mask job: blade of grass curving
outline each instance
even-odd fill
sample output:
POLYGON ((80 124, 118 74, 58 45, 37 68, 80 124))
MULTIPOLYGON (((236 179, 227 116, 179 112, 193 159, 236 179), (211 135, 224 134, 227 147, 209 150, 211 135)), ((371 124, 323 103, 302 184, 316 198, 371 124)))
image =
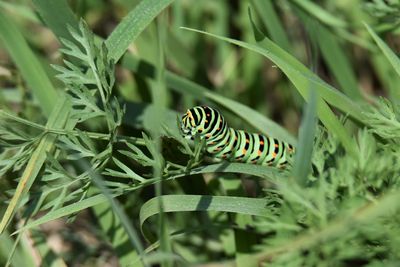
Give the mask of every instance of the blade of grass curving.
POLYGON ((173 2, 173 0, 142 0, 118 25, 107 39, 106 42, 110 57, 116 61, 118 61, 125 52, 129 46, 136 38, 147 26, 160 12, 173 2))
POLYGON ((315 91, 311 90, 311 94, 308 102, 305 106, 302 121, 299 132, 299 144, 296 149, 295 160, 292 172, 295 179, 301 186, 305 186, 307 182, 308 175, 310 171, 311 165, 311 159, 312 155, 315 132, 317 123, 316 116, 316 111, 317 97, 315 91))
POLYGON ((342 46, 339 42, 337 37, 326 27, 320 24, 313 18, 301 10, 298 10, 299 16, 308 30, 306 31, 311 35, 312 39, 316 41, 324 59, 343 92, 353 100, 360 101, 362 98, 360 91, 358 87, 358 83, 354 72, 350 62, 342 46))
MULTIPOLYGON (((171 72, 166 71, 165 76, 167 86, 174 90, 183 94, 190 94, 201 100, 207 99, 220 105, 231 111, 258 130, 263 133, 280 139, 296 146, 296 139, 278 124, 262 115, 256 111, 236 101, 232 100, 213 92, 202 86, 171 72)), ((148 77, 154 78, 156 70, 154 66, 146 62, 140 61, 130 55, 129 56, 125 56, 122 63, 124 67, 141 75, 148 77)))
POLYGON ((20 71, 24 79, 32 91, 34 95, 39 101, 40 105, 43 110, 45 115, 49 116, 55 103, 53 99, 57 99, 57 93, 46 73, 42 67, 39 61, 30 48, 15 23, 0 9, 0 38, 15 63, 20 71))
MULTIPOLYGON (((296 80, 307 80, 310 82, 315 83, 315 89, 320 97, 330 104, 356 119, 362 122, 362 117, 360 114, 361 110, 358 105, 352 101, 345 95, 330 85, 325 82, 294 57, 282 49, 260 32, 252 19, 251 13, 249 8, 249 17, 252 24, 254 33, 258 46, 253 44, 247 43, 247 44, 240 41, 219 36, 212 36, 230 42, 236 45, 250 49, 253 51, 263 55, 268 58, 276 64, 283 70, 293 71, 296 76, 296 80)), ((210 35, 210 33, 203 33, 210 35)), ((301 88, 297 89, 301 91, 301 88)), ((307 88, 302 90, 309 89, 307 88)))
POLYGON ((372 54, 370 58, 373 68, 379 80, 382 84, 382 88, 388 93, 389 98, 392 102, 396 102, 400 97, 400 90, 398 90, 398 86, 400 83, 400 76, 396 72, 396 71, 388 61, 385 55, 381 53, 377 54, 372 54))
MULTIPOLYGON (((159 213, 158 198, 163 198, 164 212, 202 211, 219 211, 236 213, 256 216, 269 217, 271 215, 265 207, 266 203, 266 199, 250 198, 243 197, 223 196, 195 195, 163 195, 165 196, 154 197, 142 205, 139 216, 140 220, 140 224, 142 231, 145 235, 145 237, 149 237, 144 227, 144 222, 150 217, 159 213)), ((150 240, 154 242, 156 240, 150 240)))
POLYGON ((313 2, 308 0, 290 0, 292 1, 289 1, 298 6, 308 13, 313 16, 324 24, 331 27, 336 28, 343 28, 347 27, 347 23, 343 20, 333 15, 313 2))
MULTIPOLYGON (((219 36, 220 37, 213 36, 213 37, 227 41, 239 46, 244 47, 263 55, 268 58, 276 64, 283 70, 293 72, 293 75, 287 76, 295 81, 304 80, 315 84, 313 88, 317 91, 318 95, 331 105, 343 111, 347 115, 349 115, 362 122, 361 110, 359 106, 350 99, 335 88, 325 82, 293 56, 282 49, 273 42, 267 37, 262 34, 258 29, 252 18, 251 10, 249 8, 249 18, 253 28, 254 34, 258 45, 247 43, 247 44, 240 41, 219 36)), ((308 97, 308 87, 304 88, 297 88, 301 94, 305 92, 308 97)), ((210 33, 203 33, 210 35, 210 33)))
MULTIPOLYGON (((48 212, 43 216, 36 220, 30 222, 23 227, 14 232, 13 234, 16 234, 22 231, 33 228, 50 221, 66 216, 70 215, 94 206, 99 204, 107 202, 107 198, 104 195, 100 194, 93 196, 89 197, 83 200, 63 207, 53 211, 48 212)), ((115 197, 121 194, 115 194, 113 196, 115 197)))
POLYGON ((67 25, 78 31, 79 28, 77 19, 71 10, 67 2, 63 0, 52 1, 44 0, 33 0, 32 2, 40 15, 48 27, 52 28, 51 29, 58 39, 62 39, 73 40, 73 39, 68 29, 67 25))
POLYGON ((289 39, 280 21, 273 5, 273 1, 269 0, 252 0, 253 5, 255 6, 255 10, 257 11, 262 22, 268 31, 270 35, 272 40, 276 42, 279 46, 287 51, 292 51, 289 39))
MULTIPOLYGON (((286 179, 287 175, 276 168, 257 165, 253 165, 241 163, 233 163, 223 162, 223 163, 204 166, 193 169, 187 172, 182 173, 163 178, 163 182, 196 174, 213 173, 241 173, 255 176, 267 179, 272 182, 276 181, 278 179, 286 179)), ((32 228, 53 220, 76 213, 87 208, 106 202, 108 200, 102 195, 95 195, 76 203, 71 204, 47 213, 38 219, 30 222, 26 225, 14 233, 18 233, 20 231, 32 228)), ((130 190, 134 191, 141 188, 152 185, 161 180, 161 178, 152 178, 146 182, 131 187, 130 190)), ((123 194, 121 193, 115 193, 111 196, 116 197, 123 194)))
POLYGON ((400 61, 397 55, 389 47, 373 30, 368 24, 364 23, 364 25, 367 29, 369 33, 372 37, 376 43, 388 60, 393 67, 399 76, 400 74, 400 61))
MULTIPOLYGON (((309 93, 310 83, 315 88, 318 94, 332 104, 332 102, 339 108, 343 110, 348 114, 355 118, 361 119, 361 112, 356 104, 336 90, 329 86, 289 54, 265 37, 261 43, 262 47, 257 45, 247 43, 198 30, 186 28, 184 29, 204 34, 251 50, 268 58, 276 64, 288 77, 298 90, 301 95, 306 99, 309 93)), ((351 137, 346 130, 333 113, 325 102, 319 100, 318 107, 318 113, 319 117, 326 127, 338 136, 347 151, 352 154, 356 153, 351 137)))
MULTIPOLYGON (((26 195, 36 178, 47 156, 47 153, 53 148, 53 144, 57 137, 55 134, 45 134, 42 138, 27 164, 19 181, 15 192, 0 222, 0 234, 3 232, 14 215, 22 198, 26 195)), ((70 109, 69 100, 65 97, 58 97, 58 99, 46 125, 50 128, 54 128, 58 129, 64 127, 68 118, 70 109)))

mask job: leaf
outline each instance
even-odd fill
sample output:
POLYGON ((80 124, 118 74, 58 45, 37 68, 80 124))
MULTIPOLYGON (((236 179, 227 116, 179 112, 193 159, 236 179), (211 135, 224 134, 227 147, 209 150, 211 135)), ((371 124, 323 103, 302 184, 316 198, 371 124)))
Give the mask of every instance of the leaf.
POLYGON ((173 0, 142 0, 118 25, 107 39, 105 44, 110 52, 110 57, 116 62, 118 61, 128 48, 128 47, 148 25, 160 12, 173 2, 173 0))
POLYGON ((128 177, 139 182, 145 182, 146 180, 146 179, 142 177, 137 174, 127 166, 116 158, 114 157, 113 156, 113 160, 116 165, 124 171, 125 177, 128 177))
POLYGON ((400 74, 400 61, 398 57, 389 47, 373 30, 368 24, 364 23, 364 25, 367 29, 370 34, 373 38, 375 42, 376 42, 378 46, 389 61, 399 76, 400 74))
POLYGON ((302 19, 310 36, 314 39, 318 46, 326 63, 339 85, 341 90, 350 98, 358 102, 362 101, 362 96, 359 88, 358 83, 353 67, 350 62, 351 57, 346 53, 345 48, 347 48, 340 43, 340 40, 333 30, 321 25, 308 15, 303 12, 299 12, 302 19))
POLYGON ((112 193, 106 185, 102 176, 95 171, 91 171, 93 167, 86 161, 77 162, 81 169, 89 171, 89 175, 94 184, 98 187, 102 194, 108 201, 112 209, 114 214, 117 216, 129 238, 129 240, 132 246, 137 252, 139 255, 143 255, 144 251, 143 246, 135 228, 133 227, 128 218, 128 217, 120 203, 115 199, 112 193))
MULTIPOLYGON (((266 217, 272 216, 271 215, 266 208, 267 200, 263 199, 241 197, 223 196, 193 195, 166 195, 155 197, 146 202, 141 208, 139 217, 142 231, 147 238, 144 228, 144 222, 150 217, 159 213, 159 199, 162 198, 163 208, 163 212, 172 212, 195 211, 214 211, 231 212, 235 213, 266 217)), ((149 240, 154 242, 156 240, 149 240)))
POLYGON ((53 32, 58 39, 63 38, 67 40, 72 40, 72 37, 67 25, 77 30, 78 28, 78 22, 75 16, 71 10, 69 6, 67 1, 63 0, 52 1, 44 0, 32 0, 33 3, 36 9, 39 13, 41 17, 47 25, 53 32))
MULTIPOLYGON (((46 159, 47 153, 52 150, 55 141, 57 137, 55 134, 48 134, 43 136, 40 142, 31 157, 19 181, 15 192, 0 222, 0 234, 3 233, 9 222, 10 222, 19 206, 20 201, 24 198, 35 180, 46 159)), ((47 127, 52 128, 60 129, 64 127, 68 118, 70 107, 68 100, 64 97, 59 97, 57 102, 55 102, 55 107, 52 112, 46 125, 47 127)))
POLYGON ((265 25, 272 40, 276 42, 279 46, 287 51, 292 51, 292 47, 291 47, 289 39, 281 22, 279 19, 278 15, 274 8, 274 0, 252 0, 252 2, 255 7, 256 12, 258 12, 260 18, 263 24, 265 25))
POLYGON ((45 115, 49 116, 55 103, 53 99, 57 99, 57 92, 38 59, 34 54, 28 45, 28 44, 13 21, 0 9, 0 38, 3 42, 5 47, 20 71, 24 79, 32 91, 35 97, 39 100, 40 106, 43 110, 45 115))
POLYGON ((295 179, 300 185, 305 186, 307 182, 307 177, 310 171, 311 165, 311 160, 317 123, 316 116, 316 109, 317 97, 315 91, 310 90, 311 94, 309 102, 305 105, 303 114, 302 122, 300 127, 299 136, 299 144, 296 148, 295 160, 293 168, 293 175, 295 179))
POLYGON ((338 17, 333 15, 312 1, 306 0, 291 0, 291 3, 292 2, 300 7, 323 23, 329 26, 337 28, 343 28, 347 27, 347 23, 343 20, 338 17))

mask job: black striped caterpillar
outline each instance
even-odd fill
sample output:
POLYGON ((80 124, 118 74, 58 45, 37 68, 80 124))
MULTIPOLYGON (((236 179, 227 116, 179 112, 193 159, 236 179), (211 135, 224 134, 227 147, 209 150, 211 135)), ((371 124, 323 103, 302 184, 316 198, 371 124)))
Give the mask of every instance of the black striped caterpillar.
POLYGON ((197 106, 190 109, 182 116, 181 125, 181 130, 182 134, 185 138, 193 140, 196 135, 199 135, 201 140, 205 138, 206 150, 213 158, 234 161, 264 165, 270 165, 279 167, 283 167, 288 163, 288 159, 294 154, 294 147, 287 143, 261 134, 251 133, 241 130, 234 129, 228 126, 223 116, 217 110, 207 106, 197 106))

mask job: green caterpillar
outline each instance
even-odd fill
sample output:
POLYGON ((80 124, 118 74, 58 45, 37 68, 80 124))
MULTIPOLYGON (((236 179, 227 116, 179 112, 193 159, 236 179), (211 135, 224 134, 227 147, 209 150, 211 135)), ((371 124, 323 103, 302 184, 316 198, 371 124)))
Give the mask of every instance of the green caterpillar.
POLYGON ((294 154, 294 147, 287 143, 278 140, 274 138, 255 133, 251 133, 241 130, 236 130, 228 126, 223 116, 217 110, 207 106, 197 106, 190 109, 182 116, 181 125, 181 131, 184 137, 193 140, 195 135, 199 135, 201 139, 205 138, 206 150, 211 156, 217 159, 226 159, 230 161, 236 161, 246 163, 265 165, 271 165, 279 167, 283 167, 288 163, 288 159, 294 154))

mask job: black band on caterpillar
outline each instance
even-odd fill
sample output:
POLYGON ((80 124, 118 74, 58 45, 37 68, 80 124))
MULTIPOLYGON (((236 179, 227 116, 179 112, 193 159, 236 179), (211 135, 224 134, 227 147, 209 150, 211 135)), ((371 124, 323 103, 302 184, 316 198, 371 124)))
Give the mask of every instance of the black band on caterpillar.
POLYGON ((207 106, 197 106, 190 109, 182 116, 181 125, 181 131, 184 137, 193 140, 195 135, 199 136, 206 139, 206 151, 215 158, 219 159, 264 165, 272 165, 282 167, 288 163, 288 159, 294 154, 294 147, 287 143, 278 140, 274 138, 259 134, 246 132, 242 130, 236 130, 228 126, 223 116, 217 110, 207 106))

